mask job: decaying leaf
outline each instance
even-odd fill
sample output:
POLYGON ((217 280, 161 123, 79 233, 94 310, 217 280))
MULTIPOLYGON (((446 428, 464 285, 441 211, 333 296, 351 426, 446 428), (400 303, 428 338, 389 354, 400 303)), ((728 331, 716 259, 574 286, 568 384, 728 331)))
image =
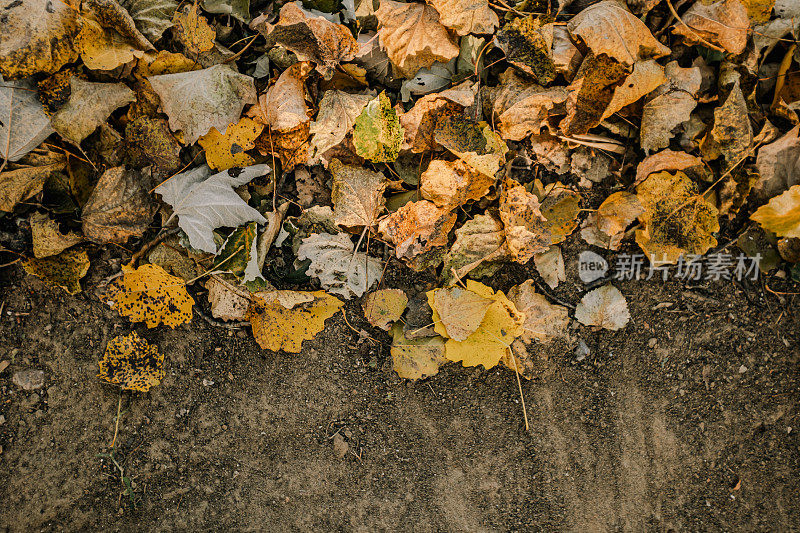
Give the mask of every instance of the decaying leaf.
POLYGON ((125 243, 129 238, 143 235, 150 223, 157 208, 152 200, 141 172, 135 169, 127 169, 123 167, 113 167, 103 173, 83 209, 82 214, 82 228, 85 236, 92 241, 100 243, 125 243))
POLYGON ((267 48, 272 48, 276 43, 295 53, 300 61, 310 61, 315 63, 317 71, 327 79, 331 78, 337 66, 342 62, 351 61, 359 50, 358 44, 346 27, 329 21, 322 17, 309 16, 297 5, 290 2, 281 7, 279 22, 275 26, 266 22, 267 14, 263 15, 253 20, 250 27, 260 32, 267 40, 267 48))
POLYGON ((570 337, 568 329, 570 321, 567 308, 562 306, 550 303, 544 295, 536 292, 533 280, 527 280, 521 284, 513 287, 509 291, 508 298, 520 313, 524 314, 523 331, 519 338, 526 343, 537 342, 546 344, 558 339, 570 337))
POLYGON ((12 161, 17 161, 41 144, 54 131, 42 105, 37 98, 37 92, 31 80, 7 81, 0 75, 0 157, 12 161))
POLYGON ((325 321, 336 313, 343 304, 341 300, 323 291, 302 292, 296 291, 268 291, 254 294, 248 312, 254 336, 261 348, 274 351, 282 350, 292 353, 300 353, 303 341, 311 339, 324 328, 325 321))
POLYGON ((691 113, 697 105, 695 98, 686 91, 674 90, 657 96, 645 104, 643 109, 640 136, 640 143, 645 152, 657 151, 669 146, 670 140, 674 135, 674 130, 691 119, 691 113))
POLYGON ((703 161, 699 157, 683 152, 678 152, 670 150, 665 150, 651 155, 642 160, 637 167, 634 185, 638 185, 643 181, 651 174, 663 171, 684 171, 688 175, 699 174, 705 171, 705 167, 703 161))
POLYGON ((230 234, 221 247, 214 260, 211 269, 217 272, 226 272, 242 279, 242 282, 248 282, 262 277, 257 258, 257 222, 250 222, 237 228, 230 234))
POLYGON ((229 15, 244 23, 250 22, 250 0, 202 0, 201 4, 204 10, 210 13, 215 13, 229 15))
POLYGON ((413 338, 407 338, 404 333, 403 325, 397 321, 391 329, 393 340, 390 352, 392 356, 393 368, 398 374, 402 378, 415 380, 437 374, 440 367, 448 361, 445 355, 445 339, 440 336, 413 338))
POLYGON ((461 160, 451 161, 434 160, 429 165, 427 170, 420 176, 420 193, 422 197, 433 202, 438 207, 452 210, 471 201, 477 200, 485 196, 495 183, 495 178, 473 170, 461 160))
POLYGON ((664 72, 664 68, 654 60, 647 60, 635 62, 632 72, 615 91, 611 101, 603 114, 602 118, 606 119, 624 107, 633 103, 650 93, 667 81, 667 78, 664 72))
POLYGON ((357 155, 374 162, 390 162, 397 159, 404 137, 398 116, 385 93, 383 92, 375 98, 369 101, 355 121, 355 126, 353 134, 353 141, 357 155))
POLYGON ((637 187, 637 196, 645 212, 639 217, 643 228, 636 231, 636 241, 648 257, 652 257, 659 262, 675 263, 684 254, 703 254, 718 243, 711 233, 719 231, 718 210, 698 193, 697 186, 682 172, 670 173, 665 171, 651 175, 637 187))
POLYGON ((110 340, 103 355, 98 362, 98 377, 104 381, 121 387, 121 389, 142 392, 146 392, 161 382, 166 374, 163 367, 164 355, 158 352, 157 348, 151 345, 134 331, 127 335, 119 335, 110 340))
POLYGON ((565 266, 561 248, 557 246, 552 246, 544 252, 534 255, 534 263, 537 271, 548 286, 552 289, 556 288, 559 283, 566 280, 565 266))
POLYGON ((148 328, 153 328, 161 323, 174 329, 178 325, 190 322, 192 318, 192 307, 195 303, 186 290, 184 280, 170 275, 161 267, 153 264, 146 264, 134 269, 127 266, 123 266, 123 276, 112 281, 106 291, 106 297, 122 316, 126 316, 133 322, 145 322, 148 328))
POLYGON ((612 250, 618 250, 625 235, 626 228, 630 225, 643 213, 644 209, 637 195, 623 191, 619 191, 610 195, 599 207, 596 212, 592 213, 586 220, 581 229, 581 236, 587 243, 612 250))
POLYGON ((238 196, 233 188, 248 183, 254 178, 268 174, 272 170, 265 163, 240 169, 236 168, 213 174, 206 165, 174 176, 156 188, 155 192, 160 194, 163 200, 172 206, 174 215, 178 215, 179 225, 187 235, 193 248, 211 253, 216 253, 217 248, 213 238, 213 230, 222 226, 235 227, 253 221, 265 224, 266 220, 257 210, 251 207, 238 196))
POLYGON ((150 76, 148 80, 160 98, 162 107, 169 118, 169 126, 173 131, 182 130, 186 144, 192 144, 213 128, 220 132, 225 133, 229 124, 237 123, 245 104, 256 104, 256 94, 253 78, 238 73, 225 65, 216 65, 209 68, 188 72, 150 76))
POLYGON ((516 18, 504 26, 495 36, 495 43, 506 55, 506 60, 517 68, 529 75, 540 85, 547 85, 556 78, 556 69, 552 57, 553 35, 553 24, 544 24, 541 17, 530 15, 526 17, 516 18))
POLYGON ((701 152, 706 159, 715 159, 721 156, 725 159, 725 170, 740 162, 749 151, 753 137, 747 105, 744 95, 737 80, 733 84, 727 97, 723 103, 714 110, 714 125, 703 140, 701 144, 701 152))
POLYGON ((522 185, 514 185, 506 188, 501 197, 499 214, 505 228, 506 246, 514 261, 525 264, 536 254, 544 252, 552 243, 552 236, 546 225, 547 219, 541 214, 539 201, 536 195, 529 193, 522 185))
POLYGON ((441 335, 457 341, 462 341, 466 339, 480 327, 486 313, 494 300, 482 296, 472 291, 456 287, 438 289, 432 292, 433 297, 429 296, 429 304, 438 316, 438 321, 434 325, 434 329, 441 335))
POLYGON ((299 260, 307 259, 311 261, 308 270, 308 275, 318 278, 322 287, 331 293, 338 294, 348 299, 361 296, 375 283, 382 277, 383 267, 379 260, 362 252, 355 252, 353 243, 348 234, 341 233, 337 234, 317 233, 304 239, 297 252, 297 256, 299 260))
POLYGON ((181 10, 175 12, 173 19, 174 30, 177 38, 183 45, 187 53, 193 56, 196 56, 201 53, 210 51, 214 46, 214 42, 216 35, 215 31, 210 26, 205 18, 199 12, 199 5, 196 3, 186 6, 181 10))
POLYGON ((586 293, 576 307, 575 317, 580 323, 589 326, 595 326, 615 331, 624 328, 630 319, 630 315, 626 299, 618 289, 610 283, 586 293))
POLYGON ((439 15, 439 20, 441 24, 462 36, 470 34, 492 34, 499 24, 499 20, 496 14, 489 6, 488 0, 426 0, 428 4, 435 8, 439 15))
POLYGON ((491 177, 495 176, 505 158, 508 148, 504 141, 485 122, 473 122, 463 117, 451 116, 445 118, 435 132, 434 140, 466 163, 475 170, 491 177))
POLYGON ((397 289, 382 289, 368 294, 362 306, 366 320, 373 326, 388 331, 391 324, 399 320, 407 306, 408 302, 408 298, 403 290, 397 289))
POLYGON ((68 232, 65 234, 60 231, 58 223, 46 215, 41 213, 35 213, 31 215, 30 220, 34 256, 39 259, 59 254, 68 248, 83 241, 83 237, 72 232, 68 232))
POLYGON ((742 4, 740 0, 720 0, 716 2, 697 1, 681 16, 681 21, 677 22, 673 28, 673 32, 684 37, 688 42, 696 44, 703 44, 700 38, 720 46, 732 54, 740 54, 745 48, 747 41, 750 22, 747 15, 747 10, 742 4))
POLYGON ((800 126, 797 126, 775 141, 762 147, 758 150, 756 165, 760 178, 753 188, 754 194, 764 200, 775 196, 795 185, 800 184, 800 126))
POLYGON ((121 6, 112 0, 84 1, 82 11, 84 15, 82 29, 77 39, 77 46, 84 64, 92 70, 113 70, 144 56, 146 50, 151 50, 152 46, 147 39, 136 30, 134 22, 121 6))
POLYGON ((32 258, 23 262, 23 267, 27 273, 37 276, 48 285, 61 287, 69 294, 75 294, 81 291, 80 279, 84 277, 88 271, 90 263, 86 250, 68 249, 57 255, 40 259, 32 258))
POLYGON ((338 90, 331 90, 325 92, 319 104, 319 111, 316 119, 310 126, 311 139, 310 143, 309 164, 327 163, 323 157, 324 153, 340 144, 355 125, 356 119, 370 100, 370 96, 362 94, 352 94, 338 90))
POLYGON ((226 170, 233 167, 245 167, 255 163, 255 159, 245 152, 255 147, 255 141, 265 127, 250 118, 244 117, 236 124, 229 125, 224 135, 213 128, 197 142, 205 149, 207 164, 212 168, 218 170, 226 170))
POLYGON ((578 216, 580 212, 581 195, 559 182, 552 183, 545 186, 537 179, 534 183, 534 192, 540 201, 539 210, 546 220, 544 226, 551 237, 551 244, 556 244, 564 241, 578 225, 578 216))
POLYGON ((781 237, 796 238, 800 237, 800 185, 794 185, 782 194, 771 199, 766 205, 761 206, 750 218, 759 223, 765 230, 770 231, 781 237))
POLYGON ((179 277, 187 282, 194 280, 201 276, 206 270, 197 262, 205 258, 203 253, 196 254, 183 247, 180 243, 181 239, 176 235, 167 239, 152 249, 147 255, 147 261, 152 264, 158 265, 170 274, 179 277))
POLYGON ((539 134, 543 128, 547 128, 550 113, 555 109, 563 108, 569 94, 568 90, 563 87, 554 87, 546 89, 539 85, 529 82, 520 76, 511 68, 499 75, 501 83, 490 91, 494 115, 499 133, 506 140, 520 141, 532 134, 539 134))
POLYGON ((438 12, 432 7, 418 3, 403 3, 390 0, 381 0, 380 7, 376 12, 380 27, 379 40, 381 47, 385 49, 397 74, 406 78, 414 76, 420 69, 429 67, 438 61, 446 62, 459 56, 459 48, 449 34, 445 26, 440 23, 438 12))
POLYGON ((501 291, 494 292, 491 288, 472 280, 466 280, 466 291, 491 301, 476 329, 461 341, 448 337, 448 331, 443 325, 435 303, 436 294, 440 291, 453 289, 435 289, 426 293, 430 304, 433 309, 433 318, 436 332, 446 338, 445 347, 445 356, 449 361, 462 362, 462 366, 473 366, 482 365, 487 369, 495 366, 506 353, 514 339, 522 334, 525 317, 501 291))
POLYGON ((36 151, 27 156, 19 163, 27 163, 27 165, 0 173, 0 211, 12 211, 17 203, 25 200, 42 191, 43 185, 52 172, 63 169, 67 163, 64 154, 49 151, 42 153, 36 151))
POLYGON ((159 40, 165 31, 172 26, 172 19, 179 2, 172 0, 123 0, 122 4, 131 16, 140 32, 148 38, 153 43, 159 40))
POLYGON ((150 166, 154 178, 160 181, 180 169, 182 165, 179 155, 181 146, 170 131, 165 119, 142 116, 129 122, 125 129, 125 146, 127 150, 127 163, 133 166, 140 167, 150 166))
POLYGON ((122 83, 98 83, 88 82, 73 76, 70 80, 71 93, 68 102, 52 116, 51 122, 53 127, 62 137, 75 143, 80 143, 109 117, 114 110, 135 100, 134 92, 122 83))
POLYGON ((383 194, 387 181, 383 174, 369 170, 367 168, 343 164, 337 159, 333 159, 329 165, 329 169, 332 175, 332 190, 331 197, 334 207, 334 220, 337 225, 350 228, 361 227, 370 227, 374 225, 385 201, 383 194))
POLYGON ((227 321, 244 321, 248 319, 248 309, 250 304, 250 300, 244 297, 232 289, 230 285, 215 278, 211 278, 205 283, 208 290, 208 298, 211 308, 211 314, 215 318, 227 321))
POLYGON ((413 108, 399 117, 400 124, 404 132, 403 150, 409 150, 414 153, 422 153, 428 150, 436 150, 440 146, 433 140, 440 121, 447 117, 458 113, 474 103, 478 85, 466 81, 458 86, 425 96, 416 101, 413 108))
MULTIPOLYGON (((600 123, 621 84, 626 80, 629 74, 629 68, 604 54, 599 56, 590 53, 584 59, 572 83, 568 88, 570 93, 566 101, 567 115, 561 122, 559 127, 566 135, 585 134, 600 123)), ((604 0, 601 4, 608 2, 616 3, 616 0, 604 0)), ((583 13, 593 8, 588 8, 583 13)))
POLYGON ((456 221, 456 214, 447 209, 438 208, 434 203, 426 200, 421 200, 408 203, 386 217, 379 221, 378 231, 382 238, 395 245, 395 254, 400 259, 411 259, 436 247, 447 245, 448 235, 456 221))

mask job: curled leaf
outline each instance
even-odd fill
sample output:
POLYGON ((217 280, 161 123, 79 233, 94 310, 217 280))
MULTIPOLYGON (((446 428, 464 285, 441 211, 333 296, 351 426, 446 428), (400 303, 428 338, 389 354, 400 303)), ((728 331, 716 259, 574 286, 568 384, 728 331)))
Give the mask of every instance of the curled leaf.
POLYGON ((773 198, 765 205, 760 208, 750 218, 759 223, 765 230, 770 231, 781 237, 795 238, 800 237, 800 185, 794 185, 782 194, 773 198))

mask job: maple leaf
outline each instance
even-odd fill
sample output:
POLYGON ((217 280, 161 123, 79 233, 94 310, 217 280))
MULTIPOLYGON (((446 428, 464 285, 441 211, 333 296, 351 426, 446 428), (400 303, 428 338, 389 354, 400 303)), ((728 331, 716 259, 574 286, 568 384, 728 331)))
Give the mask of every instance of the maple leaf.
POLYGON ((131 322, 145 322, 148 328, 153 328, 161 323, 174 329, 178 325, 190 322, 192 318, 192 307, 195 303, 186 290, 185 283, 182 279, 169 275, 161 266, 146 264, 134 269, 127 265, 123 267, 123 276, 112 281, 106 291, 106 296, 121 315, 129 318, 131 322))
POLYGON ((333 177, 331 198, 334 205, 334 222, 341 227, 370 227, 374 225, 378 215, 383 208, 385 200, 383 196, 387 181, 383 174, 360 167, 342 164, 338 159, 333 159, 329 165, 329 169, 333 177))
POLYGON ((101 243, 125 243, 129 238, 143 235, 148 228, 157 208, 143 182, 144 178, 139 170, 120 167, 113 167, 103 173, 82 210, 82 228, 85 236, 90 240, 101 243))
POLYGON ((369 101, 355 121, 355 128, 353 134, 353 142, 358 155, 374 162, 390 162, 397 159, 404 136, 402 127, 397 114, 383 91, 379 96, 369 101))
POLYGON ((163 368, 164 355, 158 352, 156 347, 151 345, 134 331, 127 335, 119 335, 110 340, 103 355, 98 362, 98 377, 109 383, 118 385, 124 390, 146 392, 161 382, 166 374, 163 368))
POLYGON ((229 125, 224 135, 213 128, 197 142, 205 149, 207 162, 210 167, 217 170, 226 170, 233 167, 245 167, 255 163, 255 159, 245 152, 255 147, 255 141, 263 130, 264 126, 249 118, 243 116, 237 124, 229 125))
POLYGON ((39 259, 59 254, 68 248, 83 241, 83 237, 72 232, 61 233, 58 223, 44 214, 38 213, 33 213, 29 219, 31 228, 32 240, 34 256, 39 259))
POLYGON ((6 81, 0 75, 0 157, 12 161, 17 161, 27 154, 54 132, 44 108, 37 98, 37 92, 31 80, 13 81, 6 81))
POLYGON ((626 300, 620 291, 610 283, 586 293, 576 307, 575 318, 581 323, 588 326, 597 326, 605 329, 614 330, 623 329, 630 319, 630 315, 626 300))
POLYGON ((325 92, 319 104, 319 111, 316 119, 310 126, 311 139, 310 143, 309 164, 328 163, 323 156, 325 152, 340 144, 355 125, 356 118, 360 115, 364 107, 371 99, 369 95, 353 94, 338 90, 331 90, 325 92))
POLYGON ((760 207, 750 218, 760 224, 765 230, 770 231, 781 237, 796 238, 800 237, 800 185, 794 185, 780 195, 773 198, 765 205, 760 207))
POLYGON ((64 138, 78 144, 105 122, 114 110, 135 100, 135 93, 122 83, 94 83, 85 81, 73 76, 70 80, 70 96, 65 105, 52 116, 51 121, 53 128, 64 138))
POLYGON ((80 279, 84 277, 88 271, 90 263, 86 250, 68 249, 57 255, 43 258, 32 258, 23 262, 23 267, 25 271, 40 278, 48 285, 61 287, 69 294, 75 294, 81 291, 80 279))
POLYGON ((368 294, 362 306, 366 320, 373 326, 388 331, 391 323, 398 321, 402 315, 408 303, 408 298, 403 290, 397 289, 382 289, 368 294))
POLYGON ((311 339, 324 328, 325 321, 336 313, 343 304, 341 300, 322 291, 303 292, 289 291, 269 291, 254 294, 248 312, 254 336, 261 348, 275 351, 282 350, 292 353, 300 353, 303 341, 311 339))
POLYGON ((438 13, 441 24, 454 31, 459 35, 464 36, 470 34, 492 34, 499 24, 499 20, 496 14, 489 6, 488 0, 426 0, 438 13))
POLYGON ((210 51, 214 46, 214 41, 217 33, 211 28, 205 18, 199 14, 199 7, 197 2, 189 6, 185 6, 182 10, 176 11, 173 17, 174 30, 178 39, 183 45, 186 51, 190 54, 196 56, 201 53, 210 51))
POLYGON ((398 322, 391 329, 393 340, 390 351, 395 372, 402 378, 415 380, 437 374, 440 367, 448 361, 445 355, 445 339, 440 336, 426 337, 409 339, 405 336, 403 325, 398 322))
POLYGON ((257 210, 251 207, 238 196, 232 188, 249 183, 254 178, 268 174, 272 170, 265 163, 240 169, 231 169, 211 175, 211 170, 205 165, 175 176, 158 186, 154 191, 162 195, 162 199, 172 206, 174 215, 178 215, 179 225, 187 235, 193 248, 215 254, 217 250, 213 237, 213 230, 221 226, 235 227, 253 220, 265 225, 266 220, 257 210))
POLYGON ((332 293, 340 295, 348 299, 354 296, 361 296, 375 283, 382 277, 383 267, 379 260, 362 252, 354 252, 354 245, 348 234, 341 234, 316 233, 303 239, 297 251, 297 256, 299 260, 307 259, 311 261, 308 270, 308 275, 318 278, 322 287, 332 293))

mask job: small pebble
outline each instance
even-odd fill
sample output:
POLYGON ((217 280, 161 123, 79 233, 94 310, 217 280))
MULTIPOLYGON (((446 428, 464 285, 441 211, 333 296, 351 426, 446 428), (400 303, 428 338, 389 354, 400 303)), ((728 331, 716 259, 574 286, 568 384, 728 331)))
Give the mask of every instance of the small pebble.
POLYGON ((45 378, 44 370, 23 370, 15 373, 12 378, 13 383, 24 390, 28 391, 40 389, 44 386, 45 378))
POLYGON ((739 374, 743 374, 747 372, 748 368, 744 365, 741 365, 738 370, 739 374))

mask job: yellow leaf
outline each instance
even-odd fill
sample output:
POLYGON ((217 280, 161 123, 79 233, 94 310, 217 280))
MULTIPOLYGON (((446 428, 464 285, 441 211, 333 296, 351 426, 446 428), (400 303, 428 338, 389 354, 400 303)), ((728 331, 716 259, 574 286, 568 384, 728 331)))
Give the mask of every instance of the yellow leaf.
POLYGON ((394 370, 398 373, 399 377, 414 380, 434 375, 438 372, 440 366, 447 362, 445 355, 445 341, 441 336, 407 339, 403 332, 403 325, 397 321, 392 328, 393 342, 391 349, 394 370))
POLYGON ((400 289, 382 289, 368 294, 363 304, 363 308, 366 320, 374 327, 378 327, 384 330, 388 330, 390 323, 399 320, 408 303, 408 299, 405 293, 400 289))
MULTIPOLYGON (((473 366, 482 365, 487 369, 496 366, 506 353, 514 339, 522 334, 524 330, 525 315, 517 310, 513 303, 500 291, 495 292, 487 286, 472 280, 467 280, 467 289, 477 295, 494 301, 488 308, 478 328, 463 341, 448 338, 445 344, 445 357, 451 361, 461 361, 463 366, 473 366)), ((441 321, 438 311, 433 307, 433 322, 437 324, 441 321)), ((430 302, 433 293, 441 289, 427 292, 430 302)))
POLYGON ((293 291, 269 291, 256 294, 250 304, 249 315, 254 336, 261 348, 275 351, 282 350, 293 353, 299 353, 304 340, 311 339, 324 328, 324 321, 334 315, 344 303, 339 299, 322 291, 305 292, 293 291))
POLYGON ((72 250, 65 251, 58 255, 41 259, 31 258, 23 263, 23 268, 29 273, 42 279, 46 284, 63 288, 68 294, 75 294, 81 291, 79 280, 87 274, 90 264, 87 254, 84 250, 72 250))
POLYGON ((249 166, 255 163, 255 159, 245 152, 254 148, 256 139, 264 129, 264 125, 258 123, 250 118, 244 117, 237 124, 229 125, 224 134, 220 133, 216 128, 212 128, 207 134, 201 137, 198 142, 205 149, 207 162, 210 167, 219 170, 226 170, 233 167, 242 167, 249 166))
POLYGON ((771 199, 768 204, 761 206, 750 218, 757 222, 766 230, 774 233, 781 237, 797 238, 800 237, 800 185, 795 185, 782 194, 771 199))
POLYGON ((174 27, 177 37, 185 47, 186 51, 196 55, 202 52, 209 52, 214 46, 215 32, 209 25, 205 18, 199 14, 199 8, 196 2, 192 6, 180 11, 176 12, 173 18, 174 27))
POLYGON ((477 330, 480 326, 489 308, 493 304, 494 300, 479 295, 474 292, 457 287, 434 290, 427 293, 429 304, 438 317, 434 325, 434 330, 442 336, 460 341, 464 340, 477 330))
POLYGON ((113 29, 104 27, 92 18, 84 17, 83 29, 78 37, 78 48, 84 63, 90 70, 112 70, 143 56, 144 52, 138 48, 122 35, 113 29))
POLYGON ((140 337, 135 331, 126 336, 120 335, 109 341, 103 356, 98 362, 99 370, 98 377, 109 383, 120 385, 122 389, 144 392, 159 384, 164 377, 165 373, 163 367, 164 355, 159 353, 156 348, 140 337))
POLYGON ((70 247, 83 241, 83 237, 72 232, 61 233, 58 223, 44 214, 34 213, 30 218, 34 256, 37 258, 42 258, 58 254, 70 247))
POLYGON ((161 267, 153 264, 145 264, 134 270, 127 266, 123 267, 123 277, 114 280, 107 289, 106 296, 113 301, 120 314, 127 317, 133 322, 145 322, 150 329, 162 322, 167 326, 174 328, 179 325, 191 321, 194 301, 186 290, 184 280, 170 275, 161 267))

